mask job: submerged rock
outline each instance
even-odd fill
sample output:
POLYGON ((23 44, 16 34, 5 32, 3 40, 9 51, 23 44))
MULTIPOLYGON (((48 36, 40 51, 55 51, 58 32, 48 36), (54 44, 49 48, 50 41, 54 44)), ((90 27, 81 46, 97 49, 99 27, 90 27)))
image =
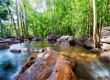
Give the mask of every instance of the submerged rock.
POLYGON ((0 43, 0 50, 7 49, 11 47, 6 43, 0 43))
POLYGON ((15 53, 20 53, 22 51, 19 49, 11 49, 10 52, 15 53))
POLYGON ((17 75, 19 76, 16 76, 14 80, 65 80, 63 79, 70 80, 77 80, 77 79, 73 71, 72 72, 73 67, 74 69, 75 63, 76 62, 68 60, 64 58, 62 58, 58 55, 56 51, 55 51, 51 48, 46 48, 44 52, 42 53, 40 53, 38 54, 36 60, 34 56, 34 59, 33 57, 31 61, 29 58, 29 60, 25 65, 25 66, 29 64, 29 66, 28 67, 24 67, 24 69, 22 68, 21 72, 17 75), (30 61, 34 62, 32 61, 34 60, 35 61, 34 63, 30 65, 30 61))

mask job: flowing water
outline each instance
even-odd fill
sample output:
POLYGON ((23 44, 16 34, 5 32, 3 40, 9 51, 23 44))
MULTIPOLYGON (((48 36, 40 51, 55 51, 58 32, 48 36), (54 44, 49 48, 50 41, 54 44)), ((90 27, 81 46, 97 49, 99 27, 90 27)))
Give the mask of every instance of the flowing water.
POLYGON ((31 50, 33 50, 37 48, 40 48, 51 47, 55 49, 57 51, 62 55, 62 54, 68 57, 72 58, 76 60, 78 64, 76 69, 75 70, 76 75, 78 76, 78 80, 110 80, 110 64, 108 63, 106 63, 100 60, 99 55, 91 53, 85 49, 81 47, 77 46, 73 47, 67 46, 58 45, 54 44, 55 45, 50 44, 45 41, 43 42, 33 42, 29 43, 15 44, 10 47, 10 49, 2 50, 0 50, 0 80, 13 80, 13 78, 20 70, 23 64, 24 64, 31 54, 31 50), (9 50, 12 49, 21 49, 22 51, 21 53, 17 54, 11 53, 9 50), (30 49, 30 53, 29 51, 25 51, 26 48, 29 48, 30 49))

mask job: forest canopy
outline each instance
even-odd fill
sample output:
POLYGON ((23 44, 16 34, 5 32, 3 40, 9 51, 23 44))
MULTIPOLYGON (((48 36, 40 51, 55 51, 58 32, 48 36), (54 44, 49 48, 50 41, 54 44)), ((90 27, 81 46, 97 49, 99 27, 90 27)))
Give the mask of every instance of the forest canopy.
MULTIPOLYGON (((0 35, 1 37, 14 36, 42 36, 44 37, 50 34, 69 35, 73 35, 76 37, 88 35, 86 36, 92 36, 93 30, 93 0, 0 0, 0 35)), ((108 0, 96 0, 97 16, 97 26, 98 30, 103 26, 109 26, 110 24, 110 1, 108 0)))

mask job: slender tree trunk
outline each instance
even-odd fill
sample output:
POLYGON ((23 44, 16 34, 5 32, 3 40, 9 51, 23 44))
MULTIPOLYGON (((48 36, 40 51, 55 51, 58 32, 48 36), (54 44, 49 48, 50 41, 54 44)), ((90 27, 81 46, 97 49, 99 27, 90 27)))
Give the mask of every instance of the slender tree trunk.
POLYGON ((20 19, 21 31, 21 35, 24 36, 23 26, 22 21, 23 23, 22 18, 22 14, 23 16, 21 6, 20 8, 20 19))
POLYGON ((16 0, 16 11, 17 19, 18 31, 18 35, 20 36, 21 35, 20 32, 20 24, 19 15, 18 4, 18 0, 16 0))
POLYGON ((97 18, 96 5, 96 0, 93 0, 93 22, 94 20, 93 25, 93 36, 94 48, 96 48, 96 40, 97 42, 96 37, 97 25, 97 18))
POLYGON ((92 36, 93 24, 93 19, 91 7, 90 2, 90 0, 88 0, 88 18, 89 18, 88 22, 89 20, 88 24, 89 28, 88 26, 89 38, 93 37, 92 36))
POLYGON ((28 17, 27 13, 26 6, 25 2, 23 0, 23 3, 25 11, 25 17, 26 29, 26 36, 29 36, 28 27, 28 17))
POLYGON ((15 22, 13 16, 9 7, 6 2, 6 5, 10 15, 14 25, 14 27, 17 37, 19 36, 18 33, 15 22))

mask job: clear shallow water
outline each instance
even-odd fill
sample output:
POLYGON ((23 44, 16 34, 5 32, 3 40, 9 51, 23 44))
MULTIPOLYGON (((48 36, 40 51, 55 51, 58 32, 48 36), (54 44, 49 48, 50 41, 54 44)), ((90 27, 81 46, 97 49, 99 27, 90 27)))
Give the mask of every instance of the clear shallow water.
POLYGON ((110 80, 110 64, 108 63, 103 62, 100 60, 98 55, 94 54, 93 54, 89 52, 85 49, 81 47, 77 46, 73 47, 64 46, 53 44, 55 45, 49 44, 46 43, 48 42, 32 42, 29 44, 25 43, 19 44, 15 44, 10 47, 10 49, 2 50, 0 50, 0 80, 12 80, 15 75, 19 72, 22 66, 26 61, 29 58, 31 51, 30 52, 24 51, 25 48, 29 48, 30 50, 33 49, 40 48, 51 47, 55 49, 55 50, 60 52, 60 54, 64 53, 71 58, 74 58, 78 63, 78 65, 75 71, 78 77, 78 80, 110 80), (23 51, 19 54, 15 54, 8 51, 11 49, 20 49, 23 51))

